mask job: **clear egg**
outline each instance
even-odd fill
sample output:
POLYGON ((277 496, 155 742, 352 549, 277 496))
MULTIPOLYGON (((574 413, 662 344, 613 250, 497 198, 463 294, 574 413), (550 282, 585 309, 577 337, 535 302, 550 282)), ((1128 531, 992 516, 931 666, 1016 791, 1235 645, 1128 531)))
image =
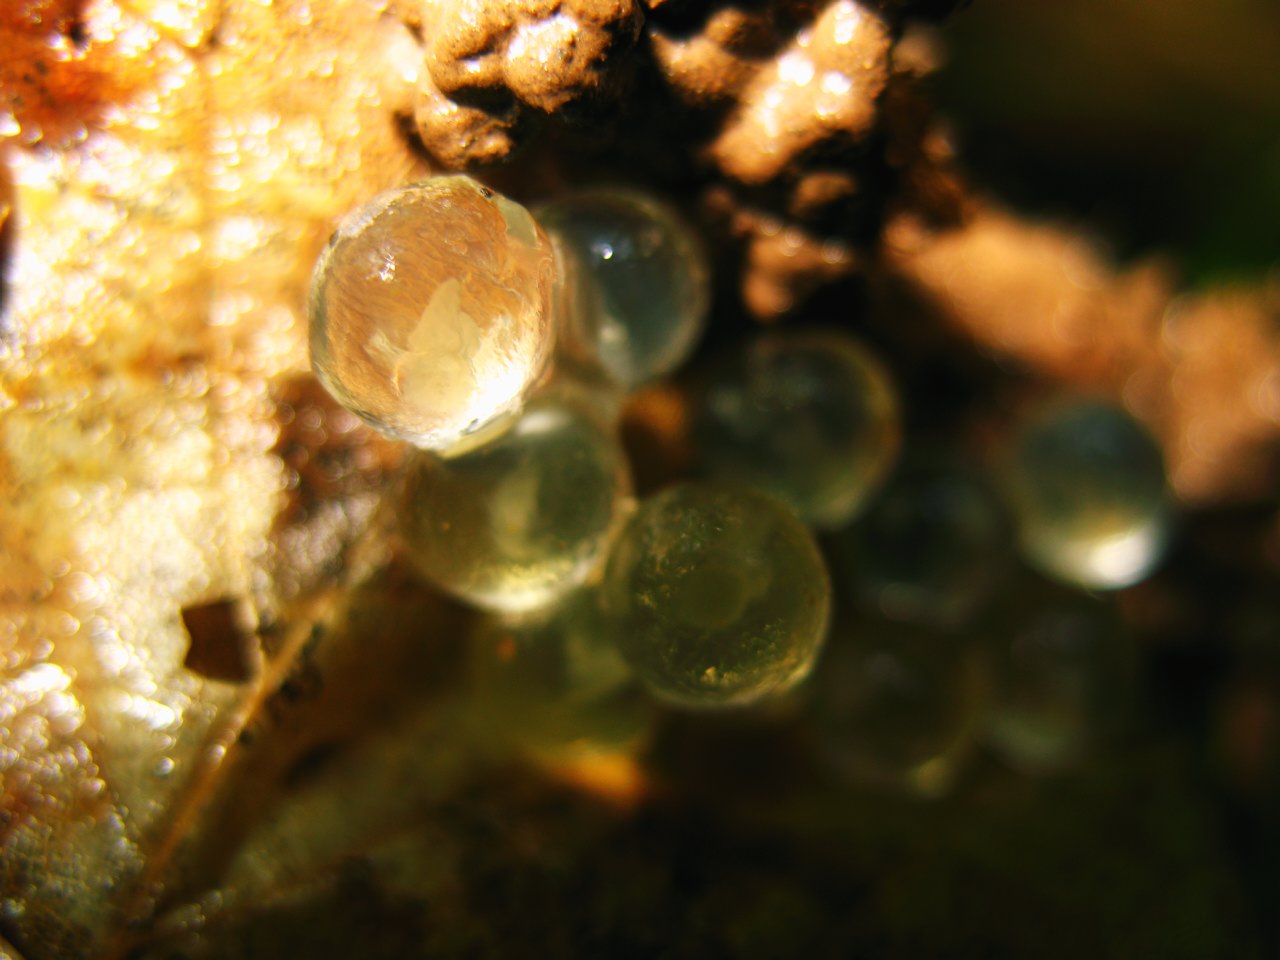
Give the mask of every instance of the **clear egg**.
POLYGON ((316 374, 337 400, 385 434, 445 454, 518 413, 532 387, 542 378, 553 352, 555 336, 552 300, 555 272, 551 243, 524 208, 465 176, 441 176, 384 193, 343 219, 315 267, 310 298, 310 352, 316 374))
POLYGON ((826 634, 831 590, 824 563, 812 535, 783 504, 756 491, 718 483, 688 483, 669 488, 642 503, 614 544, 602 585, 604 608, 620 651, 653 693, 661 699, 688 707, 748 704, 789 689, 809 674, 826 634))
POLYGON ((909 625, 866 621, 831 641, 814 678, 813 710, 815 735, 823 758, 839 775, 858 781, 925 796, 945 794, 978 741, 989 688, 989 676, 979 649, 958 636, 909 625))
POLYGON ((992 748, 1014 766, 1031 773, 1052 772, 1075 763, 1100 746, 1125 725, 1133 707, 1136 690, 1136 650, 1108 602, 1046 583, 1024 582, 1009 592, 983 632, 989 640, 994 681, 993 700, 985 722, 985 738, 992 748))
POLYGON ((701 395, 694 428, 703 469, 711 475, 749 484, 785 501, 806 523, 825 528, 841 527, 853 518, 890 467, 900 446, 897 399, 887 374, 876 358, 850 337, 830 330, 771 333, 754 339, 714 371, 701 395))
POLYGON ((624 386, 634 386, 661 376, 678 367, 692 351, 703 329, 709 302, 709 270, 701 243, 688 225, 667 205, 639 191, 615 188, 589 190, 564 196, 537 208, 538 220, 551 237, 561 264, 562 346, 569 355, 596 367, 624 386))
POLYGON ((832 535, 830 546, 837 560, 837 587, 857 597, 866 609, 891 619, 950 627, 961 626, 979 609, 1011 567, 1011 527, 997 493, 981 474, 955 459, 943 456, 916 456, 904 461, 854 524, 832 535))
POLYGON ((624 455, 615 434, 587 409, 555 394, 534 400, 510 430, 484 447, 447 460, 421 453, 407 467, 401 530, 410 554, 421 572, 439 587, 473 605, 496 611, 521 611, 547 604, 582 582, 600 563, 630 501, 630 483, 624 455))
POLYGON ((628 751, 642 740, 648 728, 652 707, 615 645, 599 608, 598 595, 592 587, 580 588, 546 608, 522 614, 484 617, 471 638, 471 672, 485 725, 495 738, 515 743, 520 748, 545 757, 577 757, 628 751))
POLYGON ((1170 534, 1171 510, 1161 450, 1149 433, 1122 409, 1096 401, 1075 401, 1056 404, 1026 424, 1016 436, 1004 470, 1004 484, 1017 525, 1019 544, 1028 561, 1052 577, 1089 589, 1105 590, 1126 587, 1147 577, 1163 558, 1170 534))

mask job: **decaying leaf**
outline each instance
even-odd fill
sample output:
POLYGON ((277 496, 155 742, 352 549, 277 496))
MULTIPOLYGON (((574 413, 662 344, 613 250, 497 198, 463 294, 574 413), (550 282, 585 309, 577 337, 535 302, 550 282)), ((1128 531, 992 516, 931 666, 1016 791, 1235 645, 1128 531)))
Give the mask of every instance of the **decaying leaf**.
POLYGON ((159 35, 153 30, 137 30, 129 18, 119 17, 115 6, 86 0, 16 0, 0 8, 0 40, 6 55, 0 66, 0 89, 6 93, 0 112, 0 136, 20 138, 25 143, 45 142, 58 146, 84 137, 90 129, 101 127, 112 107, 123 103, 154 81, 157 62, 149 54, 159 35))
MULTIPOLYGON (((338 551, 348 531, 299 535, 300 523, 277 523, 291 477, 277 444, 288 377, 306 369, 304 303, 310 264, 337 216, 359 200, 415 173, 415 162, 393 119, 411 91, 417 47, 400 24, 365 2, 269 4, 249 1, 93 4, 94 22, 112 22, 115 36, 146 41, 110 49, 125 74, 145 66, 146 86, 115 104, 81 146, 61 152, 10 146, 4 156, 13 178, 15 244, 0 352, 0 481, 4 495, 0 623, 3 804, 5 928, 18 946, 34 944, 53 955, 86 955, 157 872, 191 803, 281 671, 276 659, 297 651, 285 645, 244 681, 204 676, 185 665, 190 641, 182 612, 220 601, 242 602, 254 617, 272 616, 281 602, 269 573, 278 550, 338 551)), ((352 525, 368 516, 352 505, 352 525)), ((330 423, 337 434, 361 428, 330 423)))

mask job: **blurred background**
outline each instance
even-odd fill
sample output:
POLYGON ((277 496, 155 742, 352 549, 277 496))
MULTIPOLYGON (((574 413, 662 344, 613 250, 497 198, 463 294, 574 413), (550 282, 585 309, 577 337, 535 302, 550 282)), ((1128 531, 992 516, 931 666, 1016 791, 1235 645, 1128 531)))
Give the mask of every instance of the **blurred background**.
POLYGON ((1091 226, 1124 258, 1164 251, 1176 256, 1190 284, 1250 278, 1275 269, 1280 245, 1276 228, 1280 205, 1280 90, 1275 66, 1280 60, 1280 8, 1266 0, 1176 1, 1154 5, 1137 0, 1079 0, 1058 4, 1030 4, 1007 0, 978 0, 947 21, 943 29, 950 59, 933 87, 941 109, 954 120, 965 165, 982 185, 1027 209, 1060 216, 1091 226))

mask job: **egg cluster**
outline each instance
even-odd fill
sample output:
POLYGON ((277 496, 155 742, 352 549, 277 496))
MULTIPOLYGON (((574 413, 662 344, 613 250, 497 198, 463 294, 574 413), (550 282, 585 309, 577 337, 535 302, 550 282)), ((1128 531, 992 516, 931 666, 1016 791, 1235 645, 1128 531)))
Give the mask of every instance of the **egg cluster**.
POLYGON ((1166 543, 1171 515, 1159 449, 1132 419, 1114 407, 1086 400, 1061 401, 1020 426, 988 472, 947 451, 901 450, 900 399, 881 360, 839 325, 774 329, 717 352, 679 387, 692 455, 679 479, 636 501, 619 419, 630 394, 681 369, 702 338, 710 301, 710 268, 698 236, 661 200, 631 189, 592 189, 560 196, 529 211, 467 177, 447 175, 384 194, 343 221, 315 270, 311 310, 311 350, 316 373, 336 398, 372 425, 412 444, 396 511, 406 551, 426 579, 482 612, 474 643, 480 688, 504 691, 494 702, 547 701, 555 708, 520 724, 545 743, 635 742, 638 691, 679 708, 715 708, 780 700, 825 661, 806 698, 823 751, 838 769, 935 791, 982 727, 991 743, 1020 763, 1057 762, 1079 746, 1088 719, 1076 717, 1096 657, 1078 655, 1069 635, 1098 636, 1063 606, 1062 625, 1011 627, 1011 612, 985 643, 974 640, 976 616, 1020 592, 1012 551, 1058 582, 1097 591, 1128 586, 1154 569, 1166 543), (1059 701, 1026 696, 1026 677, 1037 672, 1061 679, 1063 660, 1086 676, 1059 701))

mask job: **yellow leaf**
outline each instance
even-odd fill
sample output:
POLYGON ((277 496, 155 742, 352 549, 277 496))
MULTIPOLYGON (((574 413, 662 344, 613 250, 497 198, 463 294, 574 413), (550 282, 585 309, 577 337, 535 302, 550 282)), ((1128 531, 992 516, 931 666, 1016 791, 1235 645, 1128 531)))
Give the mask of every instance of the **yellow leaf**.
MULTIPOLYGON (((307 534, 316 517, 284 517, 291 470, 279 445, 281 398, 306 368, 305 297, 310 267, 339 214, 371 194, 422 173, 395 118, 406 110, 420 55, 407 30, 375 4, 349 0, 319 3, 254 0, 119 0, 88 5, 86 27, 148 80, 133 94, 103 108, 100 128, 64 152, 10 145, 4 156, 13 180, 13 250, 0 333, 0 771, 2 782, 0 887, 6 902, 5 929, 18 949, 65 957, 93 953, 123 912, 135 912, 190 817, 238 733, 298 645, 265 651, 242 682, 206 677, 185 665, 190 639, 183 611, 225 601, 242 606, 250 618, 287 617, 321 581, 292 584, 299 597, 282 597, 276 576, 281 550, 339 551, 358 525, 307 534)), ((378 443, 344 420, 348 445, 378 443)))

